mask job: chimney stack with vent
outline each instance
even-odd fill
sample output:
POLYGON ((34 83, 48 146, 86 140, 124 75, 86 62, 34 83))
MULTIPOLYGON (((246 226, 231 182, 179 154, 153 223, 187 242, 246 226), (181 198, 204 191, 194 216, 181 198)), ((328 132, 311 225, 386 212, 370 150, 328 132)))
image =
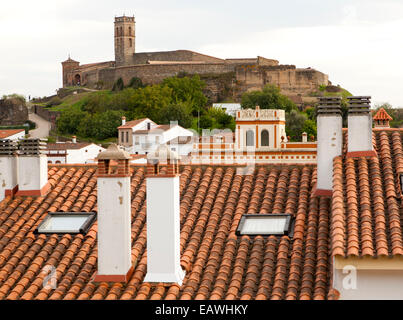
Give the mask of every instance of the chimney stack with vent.
POLYGON ((333 185, 332 181, 333 173, 333 158, 342 154, 342 119, 340 102, 341 102, 340 97, 320 97, 320 105, 318 106, 317 127, 317 183, 315 195, 322 195, 331 196, 333 185))
POLYGON ((42 196, 46 194, 50 187, 48 180, 48 172, 47 157, 44 153, 46 148, 46 144, 45 140, 39 139, 20 139, 18 166, 18 189, 17 196, 42 196))
POLYGON ((72 136, 72 143, 77 143, 77 139, 76 136, 72 136))
POLYGON ((370 156, 375 156, 376 154, 373 149, 372 132, 372 118, 370 108, 370 101, 371 97, 367 96, 355 96, 351 97, 348 97, 348 148, 347 157, 370 156))
POLYGON ((0 201, 3 200, 5 196, 13 196, 17 192, 18 188, 18 157, 17 153, 18 147, 17 141, 8 139, 2 139, 0 142, 0 201))
POLYGON ((148 155, 146 186, 147 186, 147 272, 144 282, 172 283, 177 283, 181 285, 185 274, 180 265, 180 192, 179 187, 180 183, 179 178, 179 156, 165 145, 161 145, 152 153, 148 155))
POLYGON ((122 126, 126 124, 126 117, 124 116, 122 116, 122 126))
POLYGON ((97 157, 98 163, 97 189, 98 213, 98 270, 94 280, 96 282, 127 282, 133 270, 131 259, 131 204, 130 181, 130 173, 129 164, 130 156, 127 152, 122 150, 115 144, 111 144, 106 151, 101 152, 97 157))

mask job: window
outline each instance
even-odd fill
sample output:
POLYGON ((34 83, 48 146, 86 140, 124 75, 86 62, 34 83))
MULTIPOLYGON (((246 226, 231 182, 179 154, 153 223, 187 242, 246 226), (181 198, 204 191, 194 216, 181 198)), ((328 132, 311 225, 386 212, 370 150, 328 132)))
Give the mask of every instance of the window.
POLYGON ((130 37, 129 42, 129 46, 132 47, 132 39, 130 37))
POLYGON ((287 214, 244 214, 241 218, 237 228, 236 235, 249 235, 253 236, 260 235, 287 235, 290 233, 291 221, 291 215, 287 214))
POLYGON ((132 29, 129 25, 129 36, 133 35, 132 34, 132 29))
POLYGON ((34 233, 40 233, 49 234, 60 233, 79 234, 77 233, 85 234, 96 219, 96 213, 94 212, 50 212, 46 217, 40 224, 34 233))
POLYGON ((127 131, 126 133, 126 143, 128 143, 129 139, 129 135, 127 131))
POLYGON ((138 145, 139 145, 139 136, 136 136, 135 139, 135 144, 138 145))
POLYGON ((269 146, 269 135, 268 130, 265 129, 261 131, 261 146, 269 146))
POLYGON ((156 136, 155 139, 156 144, 159 144, 160 137, 158 136, 156 136))
POLYGON ((254 146, 254 132, 252 130, 248 130, 246 133, 246 146, 254 146))

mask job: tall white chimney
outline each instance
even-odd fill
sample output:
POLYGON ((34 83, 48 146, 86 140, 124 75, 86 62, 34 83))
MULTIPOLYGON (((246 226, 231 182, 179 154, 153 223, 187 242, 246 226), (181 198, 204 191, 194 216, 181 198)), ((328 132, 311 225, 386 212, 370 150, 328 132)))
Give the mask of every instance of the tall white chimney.
POLYGON ((7 196, 13 196, 18 190, 18 157, 17 152, 18 148, 17 141, 8 139, 2 139, 0 142, 0 202, 7 196))
POLYGON ((131 259, 131 203, 129 162, 130 156, 127 152, 122 150, 115 144, 111 144, 106 151, 101 152, 97 157, 98 163, 97 190, 98 212, 97 216, 98 224, 98 268, 97 273, 94 279, 95 282, 127 282, 133 271, 131 259), (118 167, 111 168, 111 161, 116 162, 118 167))
POLYGON ((122 126, 126 124, 126 117, 124 116, 122 116, 122 126))
POLYGON ((340 97, 320 97, 320 105, 318 106, 317 125, 317 184, 315 192, 315 195, 320 195, 331 196, 333 187, 332 183, 333 169, 333 158, 342 154, 342 119, 340 102, 341 102, 340 97))
POLYGON ((76 136, 72 136, 72 143, 77 143, 77 137, 76 136))
POLYGON ((348 109, 348 148, 347 157, 370 156, 376 156, 376 153, 373 148, 372 131, 372 117, 370 109, 370 101, 371 97, 367 96, 355 96, 351 97, 348 97, 349 108, 348 109))
POLYGON ((171 151, 166 145, 160 145, 156 151, 148 155, 147 174, 146 180, 147 192, 147 272, 144 282, 172 283, 177 283, 181 285, 185 274, 180 265, 180 192, 179 169, 178 165, 179 157, 176 153, 171 151), (161 167, 166 166, 165 171, 161 167))
POLYGON ((15 195, 22 196, 43 196, 50 190, 50 185, 48 182, 48 170, 47 157, 44 153, 46 148, 46 144, 45 140, 39 139, 20 139, 18 166, 18 191, 15 195))

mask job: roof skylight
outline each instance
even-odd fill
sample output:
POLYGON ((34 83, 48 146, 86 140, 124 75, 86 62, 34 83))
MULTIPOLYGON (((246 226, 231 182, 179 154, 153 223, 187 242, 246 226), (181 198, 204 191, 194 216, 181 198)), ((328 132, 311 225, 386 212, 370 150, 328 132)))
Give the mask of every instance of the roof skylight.
POLYGON ((60 233, 68 233, 75 234, 80 233, 85 234, 96 218, 95 212, 50 212, 47 216, 41 223, 35 231, 35 233, 43 233, 47 234, 60 233))
POLYGON ((253 236, 260 235, 288 235, 290 231, 291 223, 291 215, 287 214, 244 214, 241 218, 236 233, 238 235, 249 235, 253 236))

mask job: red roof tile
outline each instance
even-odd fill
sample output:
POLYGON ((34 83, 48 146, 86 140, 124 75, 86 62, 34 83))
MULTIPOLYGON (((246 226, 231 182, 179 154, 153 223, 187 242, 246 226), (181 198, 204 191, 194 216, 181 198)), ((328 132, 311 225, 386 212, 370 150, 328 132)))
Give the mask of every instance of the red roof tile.
POLYGON ((18 133, 23 132, 26 130, 24 129, 3 129, 1 130, 0 131, 0 139, 5 139, 9 137, 18 133))
POLYGON ((400 203, 401 193, 398 178, 399 173, 403 173, 402 131, 398 129, 394 130, 374 130, 374 147, 377 151, 377 156, 352 158, 338 157, 334 159, 331 234, 332 246, 332 255, 338 255, 346 257, 353 256, 386 256, 403 255, 403 246, 402 229, 400 219, 400 203))
POLYGON ((374 116, 373 115, 373 120, 393 120, 393 118, 388 114, 384 108, 380 108, 374 116))
POLYGON ((112 283, 95 283, 90 280, 97 268, 96 222, 86 235, 72 235, 56 236, 34 235, 33 231, 50 210, 77 211, 96 211, 96 179, 94 167, 57 167, 49 168, 49 179, 52 189, 45 198, 7 198, 1 203, 0 222, 0 299, 216 299, 325 299, 329 290, 328 237, 329 199, 313 197, 311 191, 316 179, 316 169, 311 166, 282 166, 258 167, 247 175, 237 175, 235 167, 210 167, 204 168, 187 166, 182 169, 181 182, 181 265, 187 272, 182 286, 143 283, 146 270, 146 209, 145 168, 137 166, 132 168, 131 190, 132 194, 132 258, 135 269, 128 284, 112 283), (235 231, 242 214, 248 212, 289 212, 295 216, 296 222, 294 237, 236 237, 235 231), (46 265, 56 266, 57 289, 41 288, 45 274, 41 272, 46 265))

